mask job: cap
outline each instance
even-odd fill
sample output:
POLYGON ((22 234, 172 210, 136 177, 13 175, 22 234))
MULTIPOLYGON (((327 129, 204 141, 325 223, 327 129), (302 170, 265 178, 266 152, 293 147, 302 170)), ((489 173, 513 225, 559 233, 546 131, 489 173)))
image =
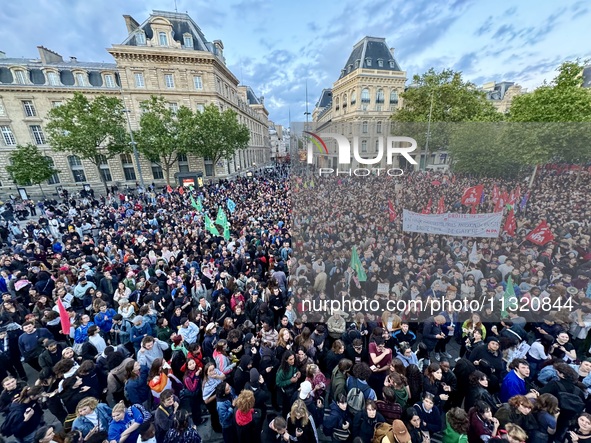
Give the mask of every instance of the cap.
POLYGON ((486 341, 488 343, 495 341, 494 342, 500 343, 499 339, 495 336, 491 336, 493 337, 489 337, 486 341))
POLYGON ((299 398, 304 401, 309 395, 311 391, 312 393, 312 384, 308 381, 304 381, 300 386, 299 398))
POLYGON ((140 315, 138 315, 134 317, 132 321, 134 323, 132 324, 137 324, 143 322, 143 317, 140 315))
POLYGON ((212 330, 216 327, 215 323, 211 322, 212 323, 209 323, 206 327, 205 331, 208 332, 212 330))
POLYGON ((402 420, 397 419, 393 421, 392 426, 393 433, 397 442, 400 443, 411 443, 411 436, 402 420))

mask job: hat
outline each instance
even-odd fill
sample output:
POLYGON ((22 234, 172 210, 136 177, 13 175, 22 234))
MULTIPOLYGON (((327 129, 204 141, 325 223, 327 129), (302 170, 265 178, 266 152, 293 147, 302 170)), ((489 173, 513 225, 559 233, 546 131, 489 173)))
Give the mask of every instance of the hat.
POLYGON ((300 386, 299 398, 304 401, 309 395, 311 391, 312 393, 312 384, 308 381, 304 381, 300 386))
POLYGON ((158 268, 155 272, 155 274, 159 275, 162 274, 163 271, 159 269, 158 268))
POLYGON ((250 371, 250 384, 258 386, 259 384, 259 379, 260 375, 257 369, 255 368, 251 368, 250 371))
POLYGON ((216 327, 215 323, 211 322, 212 323, 209 323, 206 327, 205 331, 208 332, 212 330, 216 327))
POLYGON ((499 339, 495 336, 491 336, 493 337, 489 337, 486 341, 488 342, 486 343, 494 342, 492 341, 499 343, 500 343, 499 339))
POLYGON ((537 267, 542 266, 540 267, 545 267, 545 264, 541 262, 537 262, 535 266, 537 267))
POLYGON ((575 287, 568 287, 567 289, 567 293, 571 295, 576 295, 578 293, 578 289, 575 287))
POLYGON ((411 437, 406 427, 402 421, 398 419, 393 421, 392 426, 393 433, 397 442, 400 443, 411 443, 411 437))
POLYGON ((135 324, 138 324, 142 322, 143 322, 143 317, 140 315, 138 315, 134 317, 132 321, 134 325, 135 324))
POLYGON ((57 342, 54 340, 50 339, 46 341, 45 346, 47 348, 57 345, 57 342))

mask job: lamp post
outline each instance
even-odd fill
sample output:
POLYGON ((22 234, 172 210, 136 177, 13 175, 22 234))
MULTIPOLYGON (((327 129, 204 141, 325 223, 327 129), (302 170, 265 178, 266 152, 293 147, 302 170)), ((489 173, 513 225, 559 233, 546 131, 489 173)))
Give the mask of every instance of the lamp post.
POLYGON ((430 132, 430 128, 432 115, 434 96, 434 92, 432 89, 431 94, 431 100, 429 113, 428 120, 428 124, 426 137, 425 152, 425 172, 427 169, 429 150, 429 142, 431 134, 430 132))
POLYGON ((126 114, 129 129, 130 133, 130 144, 132 147, 135 161, 137 166, 140 183, 141 187, 145 190, 145 186, 142 172, 140 163, 139 154, 137 150, 137 144, 134 139, 133 133, 129 116, 130 110, 126 109, 124 111, 126 114))

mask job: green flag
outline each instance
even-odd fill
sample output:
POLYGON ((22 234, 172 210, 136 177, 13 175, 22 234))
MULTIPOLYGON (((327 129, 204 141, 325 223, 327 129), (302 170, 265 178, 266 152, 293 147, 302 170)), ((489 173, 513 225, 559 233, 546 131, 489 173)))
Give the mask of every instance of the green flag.
POLYGON ((350 267, 356 271, 358 279, 361 283, 367 280, 367 276, 359 258, 355 245, 352 249, 352 255, 350 265, 350 267))
POLYGON ((228 223, 228 220, 226 215, 221 206, 220 206, 218 210, 218 211, 215 223, 223 227, 228 223))
POLYGON ((227 224, 224 226, 223 235, 224 239, 227 241, 229 241, 230 237, 230 225, 229 223, 225 223, 227 224))
POLYGON ((502 310, 501 314, 501 318, 505 318, 508 317, 508 311, 515 311, 517 307, 517 297, 516 297, 513 283, 511 275, 509 276, 507 282, 507 287, 505 292, 503 296, 502 310))
POLYGON ((201 196, 199 196, 197 201, 196 208, 199 212, 203 212, 203 209, 201 196))
POLYGON ((192 207, 198 211, 200 211, 199 205, 196 203, 192 195, 190 197, 190 203, 192 207))
POLYGON ((205 225, 205 229, 213 235, 218 236, 219 236, 219 232, 215 226, 212 222, 212 221, 206 213, 204 216, 205 225))

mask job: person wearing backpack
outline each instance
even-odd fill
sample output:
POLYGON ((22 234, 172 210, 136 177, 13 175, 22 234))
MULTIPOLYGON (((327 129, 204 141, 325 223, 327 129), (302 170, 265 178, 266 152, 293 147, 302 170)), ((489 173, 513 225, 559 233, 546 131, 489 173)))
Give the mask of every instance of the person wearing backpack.
POLYGON ((347 398, 348 410, 352 415, 356 414, 364 409, 365 402, 368 400, 378 400, 375 391, 368 385, 367 381, 373 373, 367 363, 361 362, 353 366, 351 375, 347 381, 347 398))
POLYGON ((548 393, 554 395, 559 400, 559 407, 561 412, 557 420, 557 427, 555 440, 558 441, 563 438, 570 423, 581 411, 585 410, 585 396, 583 390, 576 385, 578 381, 578 375, 576 371, 566 363, 559 363, 554 366, 559 379, 550 382, 540 389, 540 394, 548 393))
POLYGON ((406 426, 402 420, 397 419, 392 421, 392 424, 386 423, 381 423, 376 426, 375 432, 371 443, 412 443, 412 438, 406 426))
POLYGON ((327 437, 331 437, 333 443, 345 441, 349 440, 351 433, 351 429, 352 418, 347 409, 347 397, 343 394, 339 394, 339 396, 334 400, 330 406, 330 413, 324 420, 324 424, 323 429, 324 433, 327 437))

